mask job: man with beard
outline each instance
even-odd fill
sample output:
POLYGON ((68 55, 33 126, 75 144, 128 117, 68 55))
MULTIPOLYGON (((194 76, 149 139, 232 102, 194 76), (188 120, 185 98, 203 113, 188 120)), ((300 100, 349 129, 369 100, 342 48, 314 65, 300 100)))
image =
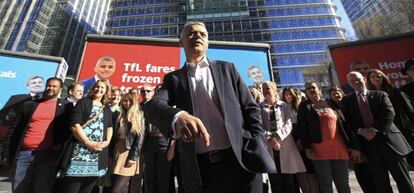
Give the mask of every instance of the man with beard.
POLYGON ((50 192, 56 176, 56 169, 55 167, 59 153, 65 140, 66 140, 70 133, 68 119, 70 115, 73 105, 66 100, 57 99, 63 87, 62 80, 53 76, 47 80, 45 92, 42 99, 31 100, 23 103, 23 110, 14 132, 11 138, 10 147, 10 156, 16 158, 11 170, 12 192, 17 193, 46 193, 50 192))

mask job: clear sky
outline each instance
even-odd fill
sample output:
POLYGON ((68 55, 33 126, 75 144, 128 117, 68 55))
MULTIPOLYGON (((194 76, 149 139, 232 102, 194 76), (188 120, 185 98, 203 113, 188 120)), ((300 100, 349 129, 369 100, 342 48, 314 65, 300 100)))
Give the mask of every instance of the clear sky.
POLYGON ((348 40, 353 41, 357 40, 354 29, 353 28, 348 16, 345 11, 340 0, 333 0, 333 2, 337 7, 337 15, 341 17, 341 23, 342 25, 346 30, 347 35, 351 37, 346 37, 351 39, 348 40))

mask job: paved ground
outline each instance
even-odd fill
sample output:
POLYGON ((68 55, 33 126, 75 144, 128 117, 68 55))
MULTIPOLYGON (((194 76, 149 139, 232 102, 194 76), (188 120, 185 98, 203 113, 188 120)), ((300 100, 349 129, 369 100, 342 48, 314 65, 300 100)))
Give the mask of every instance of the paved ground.
POLYGON ((8 170, 2 169, 4 168, 0 168, 0 193, 11 193, 11 185, 9 181, 9 177, 8 179, 9 174, 8 170))
MULTIPOLYGON (((9 174, 9 172, 8 171, 4 169, 0 169, 0 193, 11 193, 11 187, 8 176, 9 174)), ((351 192, 354 193, 362 193, 362 192, 355 178, 354 172, 352 171, 350 171, 350 180, 351 192)), ((396 188, 396 185, 394 181, 392 181, 392 185, 394 190, 394 192, 398 192, 396 188)), ((414 179, 414 171, 411 171, 410 174, 411 178, 414 179)))

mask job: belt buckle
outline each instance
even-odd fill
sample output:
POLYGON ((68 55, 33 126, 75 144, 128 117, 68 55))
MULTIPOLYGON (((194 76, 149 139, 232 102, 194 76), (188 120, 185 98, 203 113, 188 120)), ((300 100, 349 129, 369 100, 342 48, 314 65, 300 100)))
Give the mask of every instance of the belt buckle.
POLYGON ((208 156, 211 163, 215 163, 221 161, 222 159, 219 153, 219 151, 212 151, 208 153, 208 156))

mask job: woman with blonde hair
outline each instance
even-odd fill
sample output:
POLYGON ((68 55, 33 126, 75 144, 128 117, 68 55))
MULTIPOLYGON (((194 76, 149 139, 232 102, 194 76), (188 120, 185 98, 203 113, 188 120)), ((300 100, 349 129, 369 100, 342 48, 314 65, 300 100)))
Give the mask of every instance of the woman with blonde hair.
POLYGON ((73 135, 76 139, 74 141, 74 148, 68 153, 71 153, 69 164, 63 173, 64 177, 63 182, 63 193, 86 193, 91 192, 98 179, 106 174, 107 170, 108 146, 112 136, 112 114, 108 103, 111 92, 109 84, 106 81, 98 80, 91 88, 86 96, 77 102, 71 118, 71 130, 73 135))
POLYGON ((115 146, 114 151, 114 155, 113 163, 114 161, 112 180, 112 193, 122 193, 126 187, 132 176, 139 173, 138 160, 144 139, 144 128, 142 125, 142 113, 139 107, 139 104, 136 97, 132 94, 126 93, 121 100, 121 113, 118 120, 117 126, 114 131, 115 134, 112 142, 115 146))
POLYGON ((295 174, 306 172, 306 169, 292 134, 291 109, 290 105, 278 99, 277 88, 275 82, 265 81, 262 85, 264 100, 260 105, 262 120, 264 127, 269 136, 268 137, 269 150, 274 159, 277 170, 275 173, 269 173, 269 178, 272 192, 287 193, 296 193, 298 189, 295 178, 295 174))
POLYGON ((263 101, 263 96, 261 92, 262 91, 257 90, 259 89, 254 88, 250 88, 250 92, 257 104, 258 102, 258 104, 263 101))

